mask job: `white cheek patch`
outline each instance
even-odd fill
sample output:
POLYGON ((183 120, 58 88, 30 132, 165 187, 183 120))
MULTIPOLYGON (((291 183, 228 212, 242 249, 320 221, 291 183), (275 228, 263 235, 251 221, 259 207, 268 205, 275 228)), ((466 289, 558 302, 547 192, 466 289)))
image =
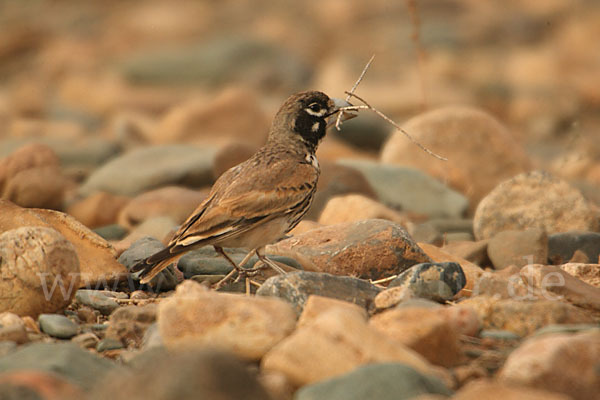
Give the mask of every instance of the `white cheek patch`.
POLYGON ((315 155, 311 154, 307 154, 305 158, 305 160, 311 164, 314 168, 319 169, 320 167, 319 163, 315 155))
POLYGON ((311 132, 316 132, 318 131, 320 126, 320 122, 315 122, 312 126, 311 130, 313 131, 311 132))
POLYGON ((326 114, 328 110, 326 109, 321 109, 317 112, 314 111, 309 108, 306 108, 304 109, 309 115, 317 117, 322 117, 326 114))

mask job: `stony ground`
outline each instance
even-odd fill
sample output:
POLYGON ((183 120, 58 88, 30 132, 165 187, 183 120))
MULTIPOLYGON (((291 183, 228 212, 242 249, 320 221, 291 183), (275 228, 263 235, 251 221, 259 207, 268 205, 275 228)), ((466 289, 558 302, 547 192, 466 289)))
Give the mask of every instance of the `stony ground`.
MULTIPOLYGON (((600 391, 600 144, 600 62, 597 49, 600 8, 594 1, 484 2, 461 0, 392 2, 323 0, 303 2, 227 1, 68 2, 64 1, 0 2, 0 398, 15 399, 461 399, 595 399, 600 391), (190 214, 222 172, 247 158, 264 142, 272 115, 288 94, 312 88, 343 98, 373 52, 378 56, 356 92, 400 123, 418 141, 449 160, 440 161, 427 154, 368 111, 329 134, 317 153, 323 170, 313 207, 291 236, 266 248, 268 255, 288 272, 280 276, 268 270, 216 290, 210 288, 231 269, 210 247, 191 252, 144 286, 127 270, 139 260, 163 248, 171 232, 190 214)), ((236 262, 246 256, 242 250, 227 249, 236 262)))

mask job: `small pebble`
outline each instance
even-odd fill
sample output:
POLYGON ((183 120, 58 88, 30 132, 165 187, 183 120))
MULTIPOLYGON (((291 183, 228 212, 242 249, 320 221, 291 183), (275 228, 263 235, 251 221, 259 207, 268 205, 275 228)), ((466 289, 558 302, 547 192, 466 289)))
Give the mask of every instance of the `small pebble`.
POLYGON ((65 316, 57 314, 41 314, 38 318, 38 322, 42 331, 50 336, 62 339, 68 339, 76 335, 78 330, 78 325, 65 316))
POLYGON ((103 291, 97 290, 93 290, 81 289, 76 291, 75 297, 78 302, 84 305, 86 305, 99 311, 104 315, 110 315, 119 305, 114 299, 108 296, 103 291))
POLYGON ((124 347, 121 341, 113 338, 104 338, 97 343, 96 348, 97 352, 102 352, 110 350, 115 350, 124 348, 124 347))

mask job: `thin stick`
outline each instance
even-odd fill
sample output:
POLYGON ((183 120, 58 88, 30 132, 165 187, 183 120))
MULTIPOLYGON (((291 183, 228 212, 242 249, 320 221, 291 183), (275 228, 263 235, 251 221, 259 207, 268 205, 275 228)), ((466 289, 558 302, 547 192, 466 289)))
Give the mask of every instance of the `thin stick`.
POLYGON ((376 280, 370 280, 370 283, 373 284, 379 284, 388 282, 393 280, 399 276, 400 275, 396 274, 388 277, 376 280))
MULTIPOLYGON (((385 120, 401 132, 415 144, 424 151, 434 157, 447 162, 447 158, 441 156, 433 152, 427 148, 417 141, 411 136, 395 122, 380 111, 373 107, 361 97, 353 93, 346 91, 345 93, 350 96, 355 98, 363 103, 369 109, 385 120)), ((344 109, 353 109, 358 106, 352 106, 350 107, 346 107, 340 108, 342 113, 344 109)))
MULTIPOLYGON (((350 92, 346 92, 347 96, 345 100, 348 102, 352 96, 354 92, 364 77, 366 73, 374 59, 375 55, 373 54, 363 69, 359 77, 351 89, 350 92)), ((336 120, 335 126, 338 131, 342 130, 341 129, 341 120, 343 113, 343 111, 338 113, 336 120)))

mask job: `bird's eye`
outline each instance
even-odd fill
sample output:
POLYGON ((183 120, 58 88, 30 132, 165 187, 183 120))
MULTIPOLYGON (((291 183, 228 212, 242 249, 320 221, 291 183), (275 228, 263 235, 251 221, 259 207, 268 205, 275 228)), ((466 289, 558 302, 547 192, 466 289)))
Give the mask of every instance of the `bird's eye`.
POLYGON ((323 117, 327 111, 326 109, 322 108, 322 107, 318 102, 314 102, 310 104, 309 104, 307 108, 304 109, 308 114, 314 116, 319 117, 323 117))
POLYGON ((315 102, 309 105, 309 107, 312 111, 317 112, 321 110, 321 105, 315 102))

